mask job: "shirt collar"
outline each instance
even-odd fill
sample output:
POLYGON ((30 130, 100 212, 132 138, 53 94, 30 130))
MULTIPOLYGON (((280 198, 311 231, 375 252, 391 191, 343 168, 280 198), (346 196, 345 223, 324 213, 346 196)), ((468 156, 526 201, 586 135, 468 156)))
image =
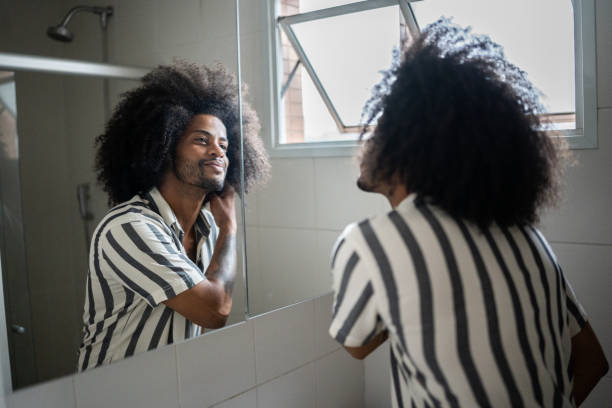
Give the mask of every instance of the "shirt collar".
MULTIPOLYGON (((170 226, 182 241, 184 234, 183 229, 170 206, 156 187, 154 187, 147 193, 146 197, 152 209, 158 213, 163 219, 166 224, 170 226)), ((196 239, 197 243, 201 237, 207 237, 211 228, 207 218, 204 213, 204 208, 202 208, 195 223, 196 239)))
POLYGON ((395 208, 396 210, 406 208, 412 206, 417 196, 417 194, 413 193, 412 194, 408 194, 395 208))

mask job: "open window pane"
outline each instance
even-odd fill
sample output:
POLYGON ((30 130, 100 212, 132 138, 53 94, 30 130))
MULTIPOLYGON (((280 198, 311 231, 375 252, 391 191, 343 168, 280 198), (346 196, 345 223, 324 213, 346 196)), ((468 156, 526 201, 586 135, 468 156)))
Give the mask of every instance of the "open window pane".
MULTIPOLYGON (((393 6, 293 24, 292 28, 325 91, 326 91, 344 126, 359 126, 361 113, 365 102, 371 95, 371 89, 381 78, 380 71, 386 69, 391 65, 393 48, 399 48, 400 40, 400 14, 399 7, 393 6)), ((316 103, 321 104, 320 98, 316 103)))
POLYGON ((562 115, 551 116, 552 121, 559 124, 558 128, 574 127, 574 118, 569 118, 575 111, 575 90, 574 29, 573 10, 571 0, 516 0, 512 1, 500 0, 427 0, 411 3, 417 22, 422 29, 442 16, 453 17, 454 22, 463 26, 471 26, 474 32, 489 35, 492 40, 503 46, 507 58, 528 73, 528 77, 543 94, 542 101, 549 113, 562 115))
POLYGON ((289 2, 293 2, 299 9, 298 13, 303 13, 337 6, 352 3, 356 0, 289 0, 289 2))

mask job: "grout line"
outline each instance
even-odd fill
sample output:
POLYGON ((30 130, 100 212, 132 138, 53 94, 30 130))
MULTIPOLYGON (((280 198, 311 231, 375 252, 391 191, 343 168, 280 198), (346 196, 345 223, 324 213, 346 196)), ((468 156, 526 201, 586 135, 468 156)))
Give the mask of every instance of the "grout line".
POLYGON ((567 241, 549 240, 548 242, 552 244, 559 244, 572 245, 589 246, 608 247, 612 247, 612 243, 607 243, 587 242, 567 241))
POLYGON ((77 387, 76 384, 76 375, 72 375, 72 387, 74 402, 74 407, 78 407, 77 387))
POLYGON ((173 345, 174 349, 175 360, 176 370, 176 378, 178 407, 181 408, 182 406, 182 394, 181 385, 179 374, 179 365, 178 348, 176 344, 173 345))

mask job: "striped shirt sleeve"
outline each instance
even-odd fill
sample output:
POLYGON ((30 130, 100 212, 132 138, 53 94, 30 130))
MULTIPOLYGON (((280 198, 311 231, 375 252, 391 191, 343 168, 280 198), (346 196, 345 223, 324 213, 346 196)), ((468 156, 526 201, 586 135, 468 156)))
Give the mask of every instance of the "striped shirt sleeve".
POLYGON ((204 280, 204 276, 198 267, 184 254, 177 248, 171 231, 164 225, 148 220, 131 220, 123 222, 112 223, 102 235, 97 250, 97 254, 100 259, 100 267, 109 282, 115 282, 120 284, 137 295, 145 299, 150 306, 154 307, 192 287, 204 280))
POLYGON ((568 323, 570 336, 572 337, 578 334, 584 327, 587 321, 587 316, 584 309, 577 299, 573 289, 570 284, 566 279, 562 272, 562 278, 564 281, 566 304, 568 312, 568 323))
POLYGON ((332 321, 329 331, 331 336, 344 346, 358 347, 367 343, 377 334, 384 330, 384 326, 380 318, 375 304, 373 288, 364 260, 354 244, 352 244, 350 231, 356 226, 351 224, 337 240, 332 255, 332 274, 334 297, 334 303, 332 313, 332 321))

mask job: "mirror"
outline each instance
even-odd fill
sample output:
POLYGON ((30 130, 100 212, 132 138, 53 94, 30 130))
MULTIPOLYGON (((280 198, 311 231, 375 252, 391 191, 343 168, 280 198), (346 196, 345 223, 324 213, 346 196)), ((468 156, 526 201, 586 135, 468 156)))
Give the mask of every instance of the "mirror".
MULTIPOLYGON (((45 33, 48 27, 58 25, 72 6, 58 0, 45 2, 0 0, 0 96, 1 100, 0 203, 2 207, 0 244, 13 390, 75 372, 77 367, 77 354, 83 331, 83 307, 89 243, 93 230, 107 211, 107 198, 96 182, 94 171, 94 138, 100 134, 121 93, 137 85, 138 72, 145 73, 149 68, 137 69, 121 67, 150 67, 170 63, 177 58, 201 64, 222 63, 229 72, 237 72, 237 52, 234 2, 209 0, 177 2, 117 0, 103 3, 114 8, 104 19, 94 10, 80 10, 73 14, 66 26, 74 36, 72 42, 61 43, 51 39, 45 33), (91 62, 96 64, 74 65, 66 74, 55 63, 66 59, 91 62), (17 68, 10 58, 13 54, 50 57, 21 59, 17 68)), ((240 251, 243 238, 238 234, 239 264, 228 325, 244 319, 246 303, 240 251)), ((238 223, 241 211, 237 202, 238 223)))
MULTIPOLYGON (((273 135, 265 142, 272 158, 271 180, 265 188, 246 198, 246 247, 247 257, 249 313, 252 316, 330 292, 331 286, 329 260, 334 242, 347 224, 387 210, 389 204, 380 196, 361 192, 355 185, 359 173, 354 156, 358 149, 350 148, 338 153, 328 147, 312 149, 306 146, 304 118, 309 108, 318 128, 331 129, 328 140, 346 140, 348 134, 340 134, 305 70, 296 65, 297 56, 276 22, 276 17, 287 16, 342 4, 338 1, 321 1, 313 0, 296 2, 288 0, 240 2, 241 70, 243 79, 249 86, 249 99, 262 121, 262 135, 273 135), (272 137, 275 133, 281 141, 293 144, 291 149, 277 146, 272 137), (294 70, 293 79, 285 91, 284 87, 294 70), (280 39, 275 47, 269 37, 280 39), (275 61, 271 69, 277 71, 271 75, 270 61, 275 61), (324 128, 323 120, 332 124, 324 128), (284 98, 276 98, 283 90, 284 98)), ((398 24, 396 36, 399 42, 399 14, 395 14, 398 24)), ((386 68, 390 61, 380 61, 386 68)))

